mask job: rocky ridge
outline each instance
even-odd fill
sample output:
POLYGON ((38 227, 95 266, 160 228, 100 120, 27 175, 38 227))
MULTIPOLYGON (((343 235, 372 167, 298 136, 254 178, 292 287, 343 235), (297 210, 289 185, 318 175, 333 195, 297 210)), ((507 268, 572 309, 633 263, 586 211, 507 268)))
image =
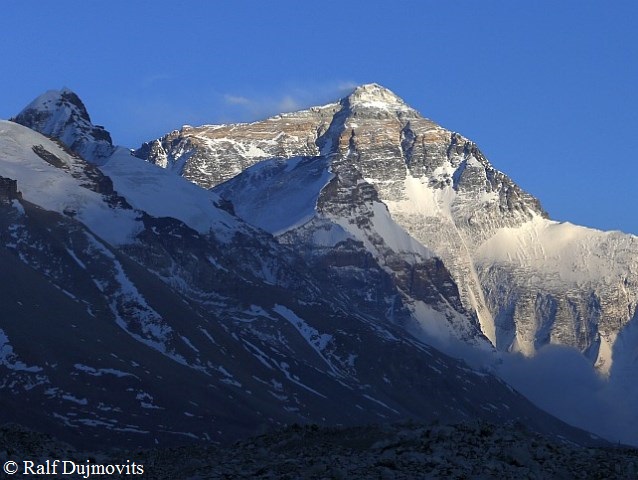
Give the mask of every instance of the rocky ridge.
POLYGON ((302 112, 283 114, 270 118, 264 122, 257 122, 250 124, 208 125, 199 127, 185 126, 166 135, 159 139, 148 142, 135 151, 134 155, 185 177, 205 188, 210 188, 235 176, 247 167, 265 159, 286 158, 302 155, 313 156, 319 153, 315 141, 328 126, 332 117, 337 111, 338 104, 332 104, 302 112))

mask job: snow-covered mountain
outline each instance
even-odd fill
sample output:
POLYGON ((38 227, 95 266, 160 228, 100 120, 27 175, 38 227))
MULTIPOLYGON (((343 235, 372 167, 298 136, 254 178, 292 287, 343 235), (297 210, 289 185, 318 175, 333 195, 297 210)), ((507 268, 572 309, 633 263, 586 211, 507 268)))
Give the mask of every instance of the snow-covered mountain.
MULTIPOLYGON (((278 425, 290 423, 355 424, 406 419, 457 421, 477 417, 496 422, 518 420, 540 431, 587 443, 593 439, 544 413, 493 375, 473 370, 413 337, 409 332, 417 328, 415 311, 425 311, 473 339, 482 338, 475 317, 463 307, 455 282, 440 259, 399 227, 375 192, 346 161, 336 169, 337 155, 274 160, 248 170, 237 182, 283 173, 314 182, 315 190, 272 189, 273 198, 297 202, 284 223, 274 214, 265 225, 244 222, 245 204, 232 205, 217 193, 199 188, 178 175, 130 155, 128 150, 110 145, 108 156, 101 139, 86 134, 95 130, 87 115, 66 116, 63 129, 50 127, 74 109, 87 113, 74 93, 64 90, 45 94, 15 119, 27 125, 0 121, 0 259, 0 297, 4 307, 0 316, 0 420, 25 424, 86 446, 172 444, 190 441, 225 441, 278 425), (301 246, 317 245, 315 253, 301 246), (282 234, 274 238, 267 230, 282 234)), ((337 140, 335 127, 327 126, 323 146, 337 140)))
POLYGON ((339 102, 248 124, 187 127, 142 146, 135 155, 176 172, 232 201, 238 216, 276 235, 281 243, 305 247, 306 256, 337 270, 339 260, 329 257, 357 241, 363 252, 371 254, 400 290, 402 303, 409 311, 411 328, 417 323, 429 336, 444 332, 481 345, 488 342, 499 350, 519 352, 529 356, 546 344, 561 344, 579 349, 605 375, 612 374, 614 362, 623 356, 618 339, 635 317, 638 291, 638 247, 636 237, 618 232, 604 232, 551 221, 537 199, 522 190, 505 174, 495 169, 471 141, 424 118, 391 91, 372 83, 360 87, 339 102), (438 302, 426 301, 414 293, 415 273, 425 271, 427 263, 440 262, 433 285, 440 295, 438 302))
POLYGON ((65 146, 93 163, 99 163, 111 155, 114 149, 110 134, 101 126, 97 126, 93 124, 83 103, 75 93, 66 88, 59 91, 53 90, 46 92, 35 99, 12 120, 18 123, 29 126, 35 130, 47 136, 59 139, 65 146))

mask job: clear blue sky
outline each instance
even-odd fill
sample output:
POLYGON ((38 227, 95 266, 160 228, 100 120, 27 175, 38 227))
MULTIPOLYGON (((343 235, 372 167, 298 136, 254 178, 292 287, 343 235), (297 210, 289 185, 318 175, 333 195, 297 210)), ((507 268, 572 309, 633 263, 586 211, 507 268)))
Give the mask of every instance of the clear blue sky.
POLYGON ((0 118, 9 118, 44 90, 70 87, 82 97, 95 123, 106 126, 116 143, 132 147, 182 125, 253 120, 287 109, 322 103, 338 98, 355 84, 377 82, 391 89, 427 117, 476 141, 493 164, 539 198, 553 218, 603 229, 618 229, 638 234, 635 145, 638 134, 638 1, 429 1, 231 1, 68 1, 6 0, 0 16, 0 48, 3 66, 0 78, 0 118))

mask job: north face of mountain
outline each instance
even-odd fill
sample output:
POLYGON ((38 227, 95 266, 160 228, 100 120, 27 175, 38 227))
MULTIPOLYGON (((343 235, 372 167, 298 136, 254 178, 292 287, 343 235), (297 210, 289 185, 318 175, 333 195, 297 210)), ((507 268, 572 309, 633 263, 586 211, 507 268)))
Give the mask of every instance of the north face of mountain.
MULTIPOLYGON (((328 268, 313 270, 302 253, 232 215, 216 195, 117 149, 98 167, 63 149, 55 141, 15 123, 0 121, 0 176, 15 181, 19 193, 0 202, 1 271, 0 286, 4 313, 0 318, 1 420, 24 424, 86 446, 131 446, 205 441, 226 442, 258 431, 289 423, 354 424, 405 419, 458 421, 472 417, 501 422, 517 419, 533 428, 585 442, 588 436, 545 414, 494 376, 475 371, 411 337, 397 321, 381 321, 378 312, 394 299, 395 311, 409 310, 398 295, 395 280, 363 243, 377 239, 370 225, 389 218, 367 188, 356 194, 372 201, 363 215, 352 214, 363 234, 346 240, 330 253, 328 268), (372 301, 361 311, 357 310, 367 291, 390 296, 372 301), (382 289, 372 290, 376 277, 386 283, 382 289), (333 266, 349 273, 335 275, 333 266)), ((438 285, 450 279, 446 269, 423 248, 412 282, 415 289, 445 305, 439 291, 455 287, 438 285)), ((336 193, 331 209, 346 197, 336 193)), ((395 241, 411 242, 406 234, 395 241)), ((380 252, 386 243, 376 242, 380 252)))
POLYGON ((383 270, 402 289, 401 302, 410 311, 408 316, 431 332, 441 327, 464 339, 486 337, 497 349, 531 354, 544 345, 556 343, 579 348, 604 374, 613 375, 613 364, 626 354, 625 327, 633 322, 638 301, 638 250, 634 237, 615 232, 608 233, 550 221, 537 199, 520 189, 508 176, 493 167, 473 142, 424 118, 393 93, 377 84, 359 86, 351 95, 333 104, 278 116, 256 123, 188 128, 143 146, 136 154, 156 164, 176 165, 175 172, 205 187, 211 187, 232 202, 241 217, 274 233, 285 244, 305 243, 308 254, 336 270, 341 259, 337 253, 358 246, 377 259, 383 270), (448 284, 458 291, 442 294, 450 309, 435 305, 427 311, 410 293, 410 268, 392 268, 411 255, 419 265, 425 257, 440 259, 450 278, 436 282, 439 288, 448 284), (303 192, 296 183, 300 175, 308 177, 303 192), (332 259, 322 258, 317 252, 332 250, 332 259), (402 238, 400 246, 391 239, 402 238))

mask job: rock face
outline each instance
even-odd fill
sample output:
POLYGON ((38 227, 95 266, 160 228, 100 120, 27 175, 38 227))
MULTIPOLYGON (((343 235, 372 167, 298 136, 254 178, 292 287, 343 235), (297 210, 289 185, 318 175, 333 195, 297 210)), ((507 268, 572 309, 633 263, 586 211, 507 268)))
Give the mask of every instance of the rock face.
POLYGON ((550 342, 572 346, 582 351, 603 374, 612 374, 614 361, 621 360, 627 348, 617 340, 635 317, 638 288, 638 248, 635 237, 615 232, 608 233, 550 221, 537 199, 520 189, 510 178, 493 167, 473 142, 426 119, 386 88, 372 84, 361 86, 340 102, 249 124, 189 128, 145 145, 135 154, 161 166, 179 165, 175 172, 230 199, 240 217, 277 235, 282 243, 304 246, 305 256, 331 269, 336 282, 344 283, 334 271, 344 271, 344 258, 350 258, 346 275, 354 276, 365 255, 370 253, 389 282, 399 286, 400 311, 407 312, 400 321, 431 333, 440 329, 480 345, 486 339, 499 350, 531 354, 550 342), (305 181, 306 192, 302 195, 297 182, 305 181), (433 301, 434 286, 438 289, 439 301, 433 301), (420 294, 414 293, 414 285, 424 286, 420 294))
POLYGON ((21 197, 17 189, 17 181, 9 178, 0 177, 0 202, 8 203, 21 197))
POLYGON ((327 128, 333 116, 338 109, 338 103, 297 113, 279 115, 260 123, 194 127, 185 126, 179 131, 174 131, 159 139, 146 143, 135 152, 136 156, 186 177, 204 188, 210 188, 235 176, 247 167, 263 159, 283 158, 302 155, 314 156, 319 152, 315 143, 317 138, 327 128))

